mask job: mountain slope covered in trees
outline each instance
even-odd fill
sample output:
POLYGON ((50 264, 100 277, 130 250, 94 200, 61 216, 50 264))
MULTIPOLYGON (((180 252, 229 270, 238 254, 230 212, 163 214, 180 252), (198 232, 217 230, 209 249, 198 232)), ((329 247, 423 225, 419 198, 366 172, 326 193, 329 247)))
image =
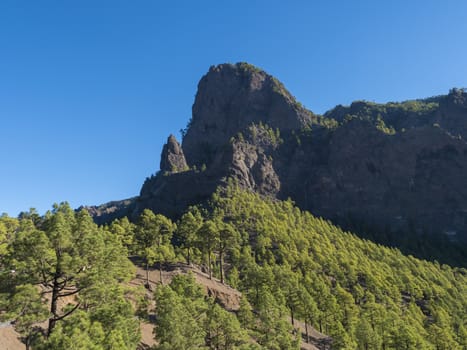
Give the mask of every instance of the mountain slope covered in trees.
MULTIPOLYGON (((205 223, 216 222, 218 226, 216 239, 220 242, 227 240, 229 268, 227 280, 240 288, 254 307, 260 309, 266 301, 272 299, 274 304, 287 309, 291 316, 309 323, 334 338, 333 349, 351 349, 357 346, 362 349, 461 349, 466 346, 465 317, 467 310, 467 281, 466 270, 428 262, 405 256, 395 249, 386 248, 344 232, 327 221, 315 217, 294 207, 291 202, 276 202, 262 199, 256 194, 231 188, 223 194, 216 195, 205 218, 205 223), (220 233, 230 229, 232 233, 224 237, 220 233)), ((219 275, 223 269, 220 259, 223 245, 218 242, 218 248, 212 248, 218 258, 217 270, 219 275)))
POLYGON ((299 349, 299 335, 293 332, 292 323, 301 322, 305 329, 311 326, 332 337, 332 349, 406 349, 461 350, 467 347, 466 319, 467 309, 467 271, 406 256, 396 249, 383 247, 345 232, 327 221, 300 210, 290 201, 267 200, 252 192, 246 191, 231 183, 227 188, 219 189, 207 204, 190 208, 176 224, 161 215, 146 210, 134 224, 126 219, 115 220, 110 226, 96 227, 85 212, 73 214, 67 207, 60 206, 43 218, 33 215, 24 215, 18 220, 5 217, 0 218, 2 243, 1 262, 1 316, 11 320, 35 349, 65 349, 72 341, 76 349, 135 349, 138 338, 136 314, 144 319, 153 313, 159 349, 299 349), (212 299, 204 297, 192 278, 182 276, 155 290, 156 308, 152 307, 122 284, 131 270, 125 261, 128 254, 140 256, 144 269, 153 266, 161 270, 167 262, 181 262, 203 266, 209 274, 243 292, 240 309, 235 313, 227 312, 212 299), (60 296, 72 293, 68 304, 55 309, 45 294, 53 293, 55 285, 60 296), (48 331, 42 332, 35 327, 36 322, 49 319, 48 331), (30 247, 36 247, 26 260, 22 255, 30 247), (50 319, 57 323, 50 328, 50 319))

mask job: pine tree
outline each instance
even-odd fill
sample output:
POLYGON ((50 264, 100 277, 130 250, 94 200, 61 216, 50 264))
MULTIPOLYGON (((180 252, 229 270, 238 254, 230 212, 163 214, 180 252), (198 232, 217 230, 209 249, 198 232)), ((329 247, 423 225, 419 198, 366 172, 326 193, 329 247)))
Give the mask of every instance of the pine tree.
POLYGON ((177 226, 176 233, 177 237, 180 241, 181 246, 186 250, 186 256, 187 264, 191 266, 192 260, 192 251, 196 244, 198 233, 203 224, 203 220, 200 212, 195 206, 182 216, 177 226))
POLYGON ((146 287, 150 289, 149 278, 149 266, 159 262, 159 275, 160 283, 163 284, 162 273, 162 264, 172 260, 176 257, 171 242, 172 235, 176 227, 171 220, 159 214, 155 215, 152 211, 145 209, 139 218, 135 232, 135 237, 136 249, 138 253, 145 260, 146 280, 146 287))
POLYGON ((155 294, 157 325, 156 323, 155 336, 159 343, 156 349, 161 350, 170 350, 175 349, 184 350, 207 349, 204 346, 204 338, 206 333, 194 317, 185 306, 185 299, 179 295, 169 286, 159 286, 156 290, 155 294))
POLYGON ((198 243, 200 247, 201 251, 203 251, 207 259, 208 274, 210 279, 212 279, 212 255, 215 248, 218 244, 219 240, 219 231, 217 226, 215 222, 211 220, 206 220, 202 226, 199 231, 199 238, 198 243))
POLYGON ((217 350, 232 350, 237 349, 237 347, 246 342, 246 334, 242 329, 238 320, 234 315, 228 312, 211 300, 209 303, 208 309, 206 315, 205 327, 206 331, 206 343, 210 349, 217 350))
MULTIPOLYGON (((120 282, 127 281, 134 272, 126 255, 126 250, 114 236, 106 231, 98 228, 86 211, 74 212, 67 203, 54 206, 53 212, 48 212, 42 220, 34 222, 29 216, 24 215, 8 247, 5 263, 10 271, 14 271, 11 287, 7 294, 6 308, 10 315, 14 314, 19 305, 25 305, 24 311, 18 314, 14 319, 20 323, 23 334, 31 334, 33 323, 48 318, 47 337, 51 338, 58 322, 64 323, 80 310, 91 312, 98 306, 105 303, 105 297, 111 294, 114 301, 116 295, 124 295, 121 291, 115 294, 120 282), (61 300, 70 300, 64 308, 60 307, 61 300), (50 310, 46 314, 42 311, 46 307, 50 310)), ((130 312, 125 315, 133 314, 131 305, 127 304, 130 312)))

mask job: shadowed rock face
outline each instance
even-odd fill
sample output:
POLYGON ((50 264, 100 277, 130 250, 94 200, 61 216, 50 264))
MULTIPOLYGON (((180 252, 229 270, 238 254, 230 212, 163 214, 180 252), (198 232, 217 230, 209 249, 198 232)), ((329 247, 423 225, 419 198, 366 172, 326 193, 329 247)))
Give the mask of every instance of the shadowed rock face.
POLYGON ((162 151, 161 171, 144 182, 140 195, 133 203, 130 211, 134 217, 146 207, 173 217, 179 216, 188 206, 207 200, 218 185, 226 184, 227 178, 232 177, 242 186, 267 196, 282 199, 291 198, 302 208, 346 226, 357 222, 380 232, 395 232, 442 233, 453 240, 467 242, 467 143, 467 93, 454 88, 448 95, 422 100, 381 105, 362 101, 353 103, 350 107, 339 106, 320 117, 304 109, 276 79, 251 65, 241 63, 215 66, 201 79, 193 108, 193 115, 181 146, 172 135, 162 151))
POLYGON ((291 196, 298 205, 309 210, 313 213, 333 220, 344 226, 358 223, 381 232, 415 230, 419 233, 444 233, 461 240, 466 240, 467 204, 467 189, 462 185, 467 174, 467 146, 464 140, 450 136, 444 130, 434 127, 422 127, 391 135, 384 134, 367 122, 352 121, 331 132, 318 144, 316 140, 306 140, 292 155, 288 163, 282 164, 277 168, 293 170, 278 171, 282 187, 279 197, 291 196))
POLYGON ((316 117, 299 104, 295 100, 279 81, 255 67, 245 63, 240 63, 235 65, 227 64, 211 67, 208 73, 201 79, 193 108, 193 114, 181 148, 173 137, 169 138, 168 143, 164 146, 161 158, 161 172, 146 181, 135 204, 135 215, 145 208, 150 208, 168 215, 177 216, 190 205, 206 201, 218 186, 226 183, 227 178, 235 177, 243 187, 257 190, 261 193, 273 196, 280 191, 280 182, 273 166, 273 160, 270 155, 277 145, 272 147, 263 133, 265 128, 274 133, 284 132, 288 133, 306 128, 316 123, 316 117), (244 139, 255 125, 263 139, 262 143, 252 138, 244 139), (175 174, 170 171, 177 162, 176 168, 180 170, 183 160, 180 154, 184 154, 189 170, 175 174))
POLYGON ((189 169, 188 168, 182 148, 173 135, 170 135, 166 143, 163 147, 160 164, 160 171, 165 174, 181 172, 189 169))
POLYGON ((201 80, 198 85, 198 90, 193 107, 193 116, 186 134, 183 140, 183 148, 189 165, 210 165, 214 159, 218 149, 228 143, 231 137, 244 130, 253 123, 265 123, 274 129, 278 128, 282 131, 298 130, 311 123, 312 114, 299 105, 286 89, 276 79, 255 67, 245 63, 241 63, 236 65, 226 64, 211 67, 209 71, 201 80))
POLYGON ((108 202, 104 204, 96 206, 82 206, 76 209, 78 211, 85 209, 87 210, 97 224, 103 224, 108 223, 112 221, 126 216, 130 218, 134 210, 134 205, 137 199, 137 197, 127 199, 118 201, 114 201, 108 202))

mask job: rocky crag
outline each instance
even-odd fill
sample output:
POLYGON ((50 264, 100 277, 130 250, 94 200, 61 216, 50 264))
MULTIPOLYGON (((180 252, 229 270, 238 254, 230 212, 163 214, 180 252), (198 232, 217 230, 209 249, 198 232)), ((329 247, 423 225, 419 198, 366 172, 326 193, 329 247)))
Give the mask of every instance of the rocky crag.
MULTIPOLYGON (((115 216, 123 215, 137 216, 145 207, 175 218, 189 206, 207 200, 217 187, 226 183, 227 179, 234 178, 240 186, 277 199, 291 198, 302 208, 329 219, 347 228, 371 230, 382 235, 412 233, 422 235, 442 235, 452 241, 467 243, 467 137, 467 93, 462 89, 452 89, 448 95, 399 103, 377 104, 363 101, 355 102, 348 106, 338 106, 321 116, 306 110, 285 88, 280 82, 260 69, 245 63, 214 65, 199 83, 191 120, 185 130, 181 146, 172 135, 163 148, 159 172, 145 181, 138 197, 121 207, 116 203, 103 207, 115 216)), ((92 209, 97 221, 106 219, 97 207, 92 209)))

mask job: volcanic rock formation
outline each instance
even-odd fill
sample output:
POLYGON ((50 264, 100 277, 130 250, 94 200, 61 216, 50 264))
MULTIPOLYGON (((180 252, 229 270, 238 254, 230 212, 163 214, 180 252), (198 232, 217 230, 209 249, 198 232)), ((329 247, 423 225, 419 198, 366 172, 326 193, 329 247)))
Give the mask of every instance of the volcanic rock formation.
POLYGON ((145 207, 172 217, 177 217, 189 206, 207 200, 217 187, 226 183, 228 178, 234 178, 240 186, 259 192, 263 195, 280 199, 291 198, 302 208, 347 227, 365 227, 379 233, 412 232, 423 234, 442 234, 454 241, 467 242, 467 152, 467 93, 462 89, 452 89, 448 95, 400 103, 377 104, 363 101, 355 102, 349 107, 338 106, 323 116, 313 114, 296 101, 280 82, 260 69, 245 63, 213 66, 199 83, 191 119, 183 137, 182 146, 171 135, 162 152, 160 171, 145 181, 140 194, 122 213, 136 217, 145 207))

